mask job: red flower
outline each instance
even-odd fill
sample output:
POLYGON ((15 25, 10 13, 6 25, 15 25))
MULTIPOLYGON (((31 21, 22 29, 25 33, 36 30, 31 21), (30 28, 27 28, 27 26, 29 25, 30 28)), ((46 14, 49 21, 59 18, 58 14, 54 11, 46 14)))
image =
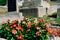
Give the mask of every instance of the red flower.
POLYGON ((28 22, 28 28, 31 28, 31 22, 28 22))
POLYGON ((52 32, 51 33, 52 37, 53 35, 56 36, 59 34, 57 32, 59 31, 55 28, 52 28, 51 30, 52 32))
POLYGON ((17 31, 16 30, 12 30, 12 34, 17 34, 17 31))
POLYGON ((36 36, 40 36, 40 32, 36 32, 36 36))
POLYGON ((13 27, 16 27, 18 25, 14 24, 13 27))
POLYGON ((42 22, 41 18, 40 20, 39 18, 38 22, 42 22))
POLYGON ((22 40, 23 38, 22 33, 21 35, 16 38, 22 40))
POLYGON ((10 26, 10 28, 13 28, 13 26, 10 26))
POLYGON ((39 19, 38 22, 44 22, 44 19, 39 19))
POLYGON ((9 30, 7 27, 4 29, 9 30))

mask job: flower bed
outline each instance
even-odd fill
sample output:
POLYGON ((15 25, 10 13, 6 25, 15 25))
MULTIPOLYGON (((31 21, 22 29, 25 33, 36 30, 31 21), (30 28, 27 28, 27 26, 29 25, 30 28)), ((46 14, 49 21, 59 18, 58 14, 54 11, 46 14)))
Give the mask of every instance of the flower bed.
POLYGON ((9 19, 7 22, 3 22, 0 29, 0 37, 3 38, 7 39, 8 40, 47 40, 49 37, 51 32, 51 28, 49 28, 48 24, 44 22, 46 21, 44 19, 40 19, 40 18, 35 20, 35 18, 31 17, 27 18, 29 17, 25 17, 22 21, 21 19, 21 22, 18 22, 18 20, 13 20, 11 23, 9 19))

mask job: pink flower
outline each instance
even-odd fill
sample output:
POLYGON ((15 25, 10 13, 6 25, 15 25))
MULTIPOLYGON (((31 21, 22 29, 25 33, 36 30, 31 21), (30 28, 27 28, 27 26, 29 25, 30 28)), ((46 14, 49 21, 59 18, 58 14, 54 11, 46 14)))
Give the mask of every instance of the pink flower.
POLYGON ((28 22, 28 28, 31 28, 31 22, 28 22))
POLYGON ((36 32, 36 36, 40 36, 40 32, 36 32))
POLYGON ((10 19, 8 19, 8 22, 10 22, 10 19))
POLYGON ((40 30, 40 27, 36 27, 37 30, 40 30))
POLYGON ((2 23, 3 24, 5 24, 4 20, 2 23))
POLYGON ((16 27, 18 25, 14 24, 13 27, 16 27))
POLYGON ((17 31, 16 30, 12 30, 12 34, 17 34, 17 31))

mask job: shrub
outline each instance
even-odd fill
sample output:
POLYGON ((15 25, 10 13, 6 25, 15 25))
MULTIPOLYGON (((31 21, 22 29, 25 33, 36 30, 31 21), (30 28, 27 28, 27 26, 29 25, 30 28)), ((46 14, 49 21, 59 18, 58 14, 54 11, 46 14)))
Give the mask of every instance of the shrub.
POLYGON ((8 40, 47 40, 49 36, 50 30, 49 26, 47 25, 49 24, 46 24, 44 19, 36 19, 31 17, 29 18, 27 17, 22 20, 20 21, 22 22, 18 22, 18 20, 15 20, 11 22, 10 21, 9 19, 7 22, 3 22, 0 29, 0 35, 2 38, 6 38, 8 40))

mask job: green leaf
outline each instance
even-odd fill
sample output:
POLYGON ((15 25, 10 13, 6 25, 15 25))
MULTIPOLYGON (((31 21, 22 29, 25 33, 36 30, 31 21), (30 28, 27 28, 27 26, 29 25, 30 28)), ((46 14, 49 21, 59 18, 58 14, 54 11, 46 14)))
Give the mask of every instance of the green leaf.
POLYGON ((15 40, 12 36, 11 40, 15 40))

